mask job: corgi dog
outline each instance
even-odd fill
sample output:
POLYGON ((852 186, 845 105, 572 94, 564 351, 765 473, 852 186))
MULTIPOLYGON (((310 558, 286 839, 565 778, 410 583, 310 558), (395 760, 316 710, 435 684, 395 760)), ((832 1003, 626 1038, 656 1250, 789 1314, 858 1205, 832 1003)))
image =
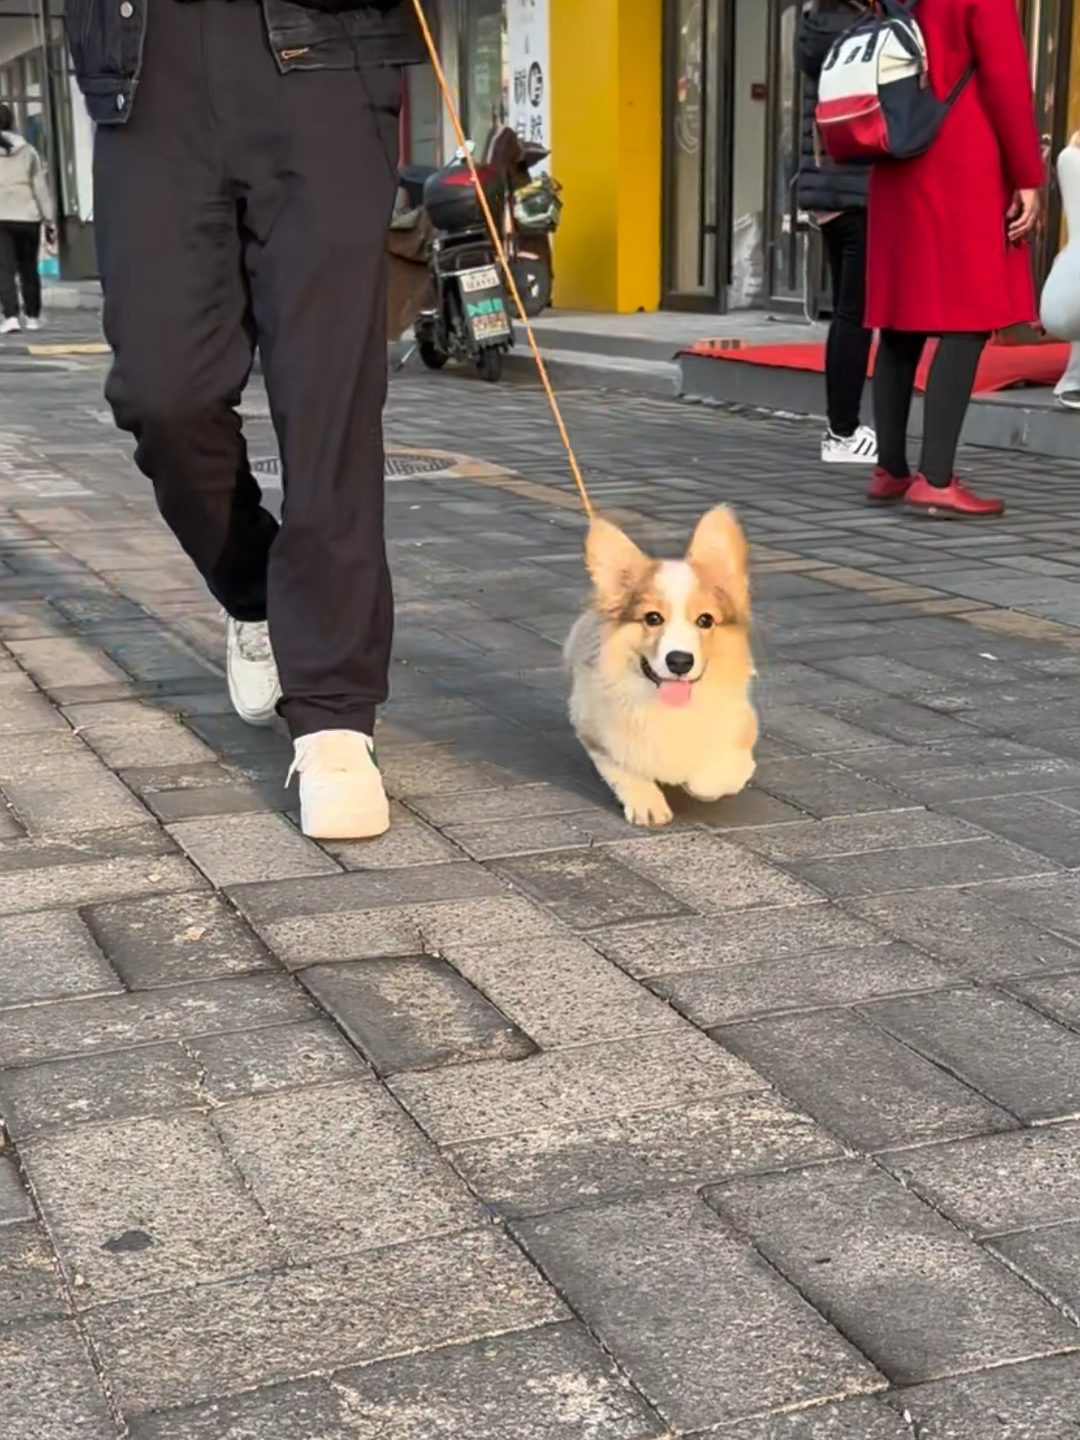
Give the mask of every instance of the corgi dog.
POLYGON ((620 802, 631 824, 662 827, 674 818, 661 786, 680 788, 709 803, 740 792, 754 775, 757 717, 749 693, 754 671, 750 642, 751 624, 747 541, 732 511, 720 506, 701 518, 683 560, 651 559, 611 521, 597 516, 592 520, 586 543, 586 562, 593 586, 592 603, 575 625, 563 650, 572 675, 570 710, 573 727, 596 768, 620 802))

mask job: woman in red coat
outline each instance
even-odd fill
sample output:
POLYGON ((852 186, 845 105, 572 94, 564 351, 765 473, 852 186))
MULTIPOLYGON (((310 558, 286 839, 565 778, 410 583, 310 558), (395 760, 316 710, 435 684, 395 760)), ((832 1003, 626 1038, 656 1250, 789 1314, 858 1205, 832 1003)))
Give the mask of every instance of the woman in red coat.
POLYGON ((1037 308, 1025 237, 1036 222, 1044 169, 1034 117, 1029 67, 1015 0, 918 0, 913 12, 926 38, 933 89, 944 98, 970 65, 975 69, 928 152, 916 159, 875 165, 870 187, 867 325, 881 330, 874 389, 880 463, 867 497, 877 503, 905 502, 910 508, 946 518, 1002 514, 1004 503, 975 496, 953 474, 956 450, 982 352, 992 331, 1037 318, 1037 308), (918 364, 928 336, 942 337, 927 386, 921 472, 912 478, 906 459, 906 432, 918 364))

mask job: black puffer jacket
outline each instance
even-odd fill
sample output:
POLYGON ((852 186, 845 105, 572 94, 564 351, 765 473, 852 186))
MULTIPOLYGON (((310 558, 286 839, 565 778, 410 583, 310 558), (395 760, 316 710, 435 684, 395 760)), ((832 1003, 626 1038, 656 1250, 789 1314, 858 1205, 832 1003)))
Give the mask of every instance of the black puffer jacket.
POLYGON ((801 150, 798 185, 799 207, 812 213, 865 209, 867 205, 870 167, 862 163, 836 165, 828 159, 818 141, 815 120, 819 78, 825 60, 834 41, 858 22, 859 16, 852 11, 826 12, 808 10, 802 17, 797 38, 797 62, 804 78, 801 150))

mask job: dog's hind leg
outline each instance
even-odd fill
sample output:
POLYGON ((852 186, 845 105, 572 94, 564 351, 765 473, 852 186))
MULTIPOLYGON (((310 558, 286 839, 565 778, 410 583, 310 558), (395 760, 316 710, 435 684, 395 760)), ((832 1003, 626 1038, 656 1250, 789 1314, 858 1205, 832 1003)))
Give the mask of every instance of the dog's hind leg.
POLYGON ((631 824, 642 826, 665 826, 673 820, 673 814, 663 793, 658 785, 621 767, 604 752, 585 746, 596 769, 612 790, 623 807, 626 818, 631 824))

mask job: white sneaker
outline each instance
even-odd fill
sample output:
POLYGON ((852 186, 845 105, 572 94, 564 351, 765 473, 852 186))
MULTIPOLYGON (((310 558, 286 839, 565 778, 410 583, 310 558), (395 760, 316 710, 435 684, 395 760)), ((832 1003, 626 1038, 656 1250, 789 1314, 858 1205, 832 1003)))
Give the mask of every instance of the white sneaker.
POLYGON ((27 331, 37 332, 41 330, 42 326, 42 322, 39 318, 33 317, 28 317, 25 322, 25 327, 27 331))
POLYGON ((300 778, 301 828, 306 836, 319 840, 351 840, 376 838, 386 833, 390 824, 389 805, 377 764, 373 739, 359 732, 348 730, 326 730, 302 737, 295 742, 295 758, 289 771, 286 784, 298 773, 300 778))
POLYGON ((21 324, 20 320, 17 316, 3 319, 0 323, 0 334, 9 334, 17 332, 21 330, 21 324))
POLYGON ((267 622, 242 622, 227 617, 227 677, 230 700, 238 716, 252 726, 267 726, 272 723, 282 694, 279 677, 270 642, 267 622))
POLYGON ((822 461, 827 463, 876 465, 878 460, 878 451, 876 434, 869 426, 861 425, 851 437, 836 436, 831 430, 827 430, 822 438, 821 455, 822 461))

